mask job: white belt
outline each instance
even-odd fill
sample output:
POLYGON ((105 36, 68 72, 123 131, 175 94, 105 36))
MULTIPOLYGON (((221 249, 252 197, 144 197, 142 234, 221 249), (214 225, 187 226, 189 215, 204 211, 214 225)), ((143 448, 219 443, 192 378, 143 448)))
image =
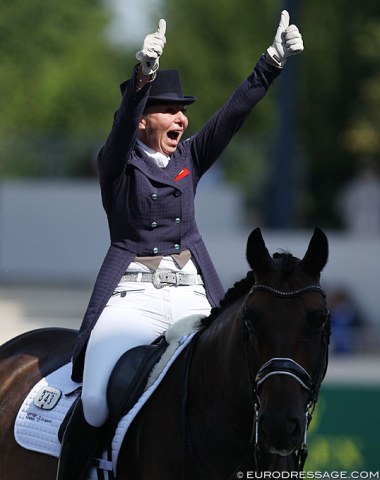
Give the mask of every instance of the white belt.
POLYGON ((204 283, 200 274, 187 274, 179 272, 175 272, 168 270, 158 270, 154 273, 140 272, 126 272, 121 279, 121 282, 151 282, 157 288, 162 288, 169 285, 182 286, 203 285, 204 283))

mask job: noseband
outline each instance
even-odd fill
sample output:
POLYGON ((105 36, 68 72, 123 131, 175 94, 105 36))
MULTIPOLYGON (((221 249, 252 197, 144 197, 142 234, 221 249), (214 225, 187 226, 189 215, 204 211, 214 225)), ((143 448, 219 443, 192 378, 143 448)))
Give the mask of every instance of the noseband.
MULTIPOLYGON (((297 453, 297 467, 299 471, 303 470, 307 455, 307 446, 306 441, 307 431, 318 396, 320 387, 327 370, 328 360, 328 348, 330 332, 329 316, 324 325, 322 335, 321 363, 320 368, 314 378, 300 365, 294 360, 290 358, 280 357, 274 357, 261 366, 254 376, 250 360, 249 349, 249 333, 250 329, 245 303, 245 307, 246 355, 248 366, 250 393, 254 410, 254 426, 251 437, 251 444, 254 444, 256 466, 259 461, 259 450, 258 446, 259 438, 259 432, 258 428, 259 418, 259 407, 260 403, 259 390, 260 386, 269 378, 275 375, 284 375, 293 378, 309 394, 305 412, 305 427, 304 440, 297 453)), ((248 294, 247 298, 251 297, 256 291, 263 291, 277 297, 287 299, 297 297, 307 293, 315 292, 320 294, 325 298, 327 293, 318 285, 310 285, 299 289, 288 291, 279 290, 267 285, 255 283, 248 294)))

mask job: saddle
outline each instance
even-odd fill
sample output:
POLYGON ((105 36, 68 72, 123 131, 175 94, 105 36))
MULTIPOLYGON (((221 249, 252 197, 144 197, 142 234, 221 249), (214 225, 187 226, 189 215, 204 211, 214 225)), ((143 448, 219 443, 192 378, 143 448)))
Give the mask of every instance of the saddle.
MULTIPOLYGON (((129 350, 121 356, 110 376, 107 394, 110 412, 109 420, 102 430, 101 437, 97 443, 94 467, 99 471, 108 471, 108 476, 115 467, 124 437, 129 427, 146 402, 154 392, 178 356, 191 344, 194 337, 199 332, 200 324, 199 316, 185 318, 182 322, 177 322, 152 344, 139 346, 129 350)), ((72 432, 76 432, 75 412, 79 412, 80 385, 70 380, 71 363, 67 363, 38 382, 29 393, 22 405, 15 423, 15 438, 22 447, 59 458, 69 438, 64 438, 72 425, 72 432), (40 402, 45 401, 44 405, 37 404, 36 399, 40 402)), ((93 457, 93 452, 87 455, 93 457)))
POLYGON ((137 346, 125 352, 120 358, 116 364, 110 376, 107 389, 107 400, 110 413, 110 423, 111 431, 115 430, 119 421, 134 405, 138 400, 144 391, 147 384, 148 378, 153 369, 154 365, 158 362, 168 345, 164 335, 160 335, 152 344, 137 346))
MULTIPOLYGON (((160 335, 152 344, 136 346, 125 352, 119 359, 115 365, 109 379, 107 390, 107 401, 110 412, 110 417, 107 423, 107 430, 111 439, 120 419, 131 409, 138 400, 144 391, 149 376, 153 369, 154 365, 158 362, 168 345, 164 335, 160 335)), ((58 436, 61 443, 73 411, 77 402, 75 401, 68 411, 59 429, 58 436)))

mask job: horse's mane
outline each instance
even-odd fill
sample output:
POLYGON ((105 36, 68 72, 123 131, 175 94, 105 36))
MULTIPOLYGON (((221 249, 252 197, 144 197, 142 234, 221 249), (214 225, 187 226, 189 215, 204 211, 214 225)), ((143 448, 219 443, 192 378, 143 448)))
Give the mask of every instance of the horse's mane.
MULTIPOLYGON (((223 311, 234 302, 240 298, 249 291, 255 282, 255 278, 253 270, 249 270, 245 278, 237 282, 228 290, 218 306, 212 308, 209 316, 202 319, 202 325, 206 327, 210 326, 215 319, 223 311)), ((293 272, 293 271, 298 259, 288 252, 283 251, 275 253, 272 258, 282 260, 281 265, 282 271, 287 275, 293 272)))
POLYGON ((248 292, 255 282, 254 272, 252 270, 247 273, 246 277, 239 281, 234 284, 226 293, 224 297, 221 301, 219 306, 212 308, 210 315, 202 320, 202 325, 207 327, 211 325, 211 324, 219 314, 235 301, 248 292))

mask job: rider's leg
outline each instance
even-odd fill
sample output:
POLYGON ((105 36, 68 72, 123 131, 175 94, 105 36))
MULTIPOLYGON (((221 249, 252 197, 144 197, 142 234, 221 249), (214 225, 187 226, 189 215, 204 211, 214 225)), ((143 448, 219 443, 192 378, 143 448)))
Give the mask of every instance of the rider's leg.
POLYGON ((93 330, 86 350, 82 396, 85 418, 93 426, 102 426, 109 416, 106 394, 109 377, 117 361, 124 352, 136 346, 150 343, 161 334, 173 323, 187 316, 194 315, 205 316, 209 314, 211 307, 201 286, 187 287, 168 287, 161 289, 157 289, 150 283, 143 292, 134 292, 128 291, 125 297, 116 296, 108 303, 93 330))
POLYGON ((109 377, 115 364, 123 353, 134 346, 150 343, 173 323, 186 316, 194 315, 207 316, 211 309, 202 286, 187 287, 166 287, 158 290, 151 284, 145 284, 142 289, 140 283, 119 284, 117 294, 113 295, 98 320, 92 332, 86 351, 82 395, 83 409, 77 410, 77 416, 73 417, 73 428, 66 434, 62 449, 60 466, 57 480, 81 479, 81 475, 88 469, 88 456, 92 457, 97 445, 101 428, 108 416, 108 408, 106 398, 106 391, 109 377), (84 456, 76 444, 80 442, 89 446, 84 456), (76 424, 81 425, 80 441, 76 435, 76 424))
POLYGON ((93 426, 102 426, 107 419, 109 413, 106 396, 108 381, 111 373, 116 363, 123 353, 136 346, 150 343, 166 329, 172 322, 165 313, 161 293, 150 284, 140 291, 133 291, 132 288, 136 289, 136 283, 123 285, 127 294, 123 297, 116 294, 108 303, 101 315, 92 332, 86 351, 84 368, 82 398, 85 418, 93 426))
MULTIPOLYGON (((92 332, 86 349, 83 379, 82 399, 73 412, 63 439, 57 476, 57 480, 80 480, 86 476, 100 439, 102 427, 108 416, 108 408, 106 398, 106 391, 109 377, 116 362, 125 351, 135 346, 151 342, 166 329, 169 324, 163 319, 163 315, 159 308, 160 302, 155 291, 153 297, 145 294, 145 290, 133 293, 132 287, 124 298, 120 294, 112 296, 99 318, 92 332), (154 301, 153 313, 149 318, 148 307, 150 301, 154 301)), ((127 290, 128 285, 123 285, 124 289, 127 290)), ((132 286, 136 290, 136 283, 132 286)))
POLYGON ((84 417, 81 399, 79 397, 70 418, 63 437, 57 473, 56 480, 85 480, 98 446, 102 431, 102 429, 93 427, 87 423, 84 417))

